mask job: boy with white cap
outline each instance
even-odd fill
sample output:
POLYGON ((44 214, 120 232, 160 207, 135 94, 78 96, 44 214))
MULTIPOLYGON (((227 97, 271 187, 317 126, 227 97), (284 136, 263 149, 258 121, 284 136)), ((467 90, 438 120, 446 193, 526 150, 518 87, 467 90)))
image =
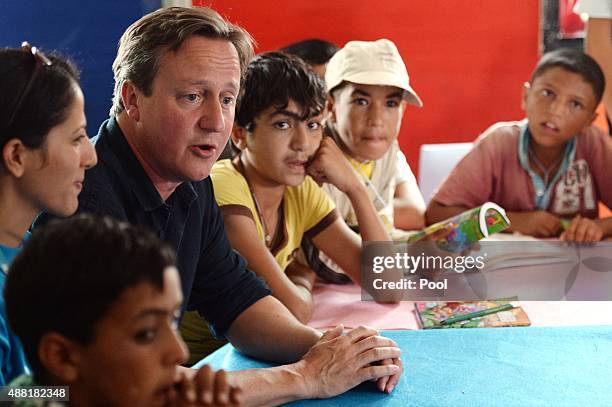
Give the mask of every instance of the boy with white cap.
MULTIPOLYGON (((412 230, 424 227, 425 204, 416 182, 397 141, 403 114, 408 103, 422 108, 422 102, 409 83, 409 76, 404 63, 394 43, 386 39, 374 41, 351 41, 335 54, 328 63, 325 79, 329 93, 328 100, 329 115, 326 125, 326 133, 335 140, 351 163, 356 172, 368 187, 369 194, 381 218, 395 239, 405 236, 399 229, 412 230)), ((337 274, 338 267, 316 251, 306 239, 303 248, 310 265, 322 277, 335 282, 347 282, 346 276, 337 274)), ((329 183, 322 186, 335 203, 338 211, 350 227, 357 229, 355 213, 347 196, 329 183)))

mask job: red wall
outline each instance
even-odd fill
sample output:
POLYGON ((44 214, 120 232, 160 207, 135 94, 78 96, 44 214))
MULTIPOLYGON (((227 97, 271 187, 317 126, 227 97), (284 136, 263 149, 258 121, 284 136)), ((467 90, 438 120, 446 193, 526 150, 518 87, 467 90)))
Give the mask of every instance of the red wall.
POLYGON ((329 40, 341 45, 352 39, 371 40, 386 37, 395 42, 408 67, 412 85, 424 101, 424 108, 409 107, 405 115, 399 142, 415 173, 417 169, 419 145, 426 143, 470 141, 495 121, 522 119, 520 104, 522 83, 527 80, 538 56, 539 2, 535 0, 333 0, 324 1, 284 2, 266 0, 193 0, 194 5, 209 6, 249 31, 258 43, 258 52, 275 49, 301 39, 317 37, 329 40))

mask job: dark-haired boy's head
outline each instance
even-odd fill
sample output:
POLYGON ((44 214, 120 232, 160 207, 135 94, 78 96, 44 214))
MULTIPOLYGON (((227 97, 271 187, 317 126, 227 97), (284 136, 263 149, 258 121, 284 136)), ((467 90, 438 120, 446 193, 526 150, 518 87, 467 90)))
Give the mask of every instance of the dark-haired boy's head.
POLYGON ((291 44, 279 50, 280 51, 300 57, 318 74, 323 77, 325 73, 326 65, 331 58, 339 49, 339 47, 332 43, 321 39, 308 39, 291 44))
POLYGON ((536 66, 531 77, 531 83, 551 68, 559 67, 569 72, 578 74, 592 87, 595 97, 596 106, 601 100, 605 87, 605 78, 602 69, 592 57, 580 50, 569 48, 561 48, 544 54, 536 66))
POLYGON ((296 186, 302 183, 306 175, 306 166, 319 147, 322 137, 322 125, 326 96, 323 80, 316 74, 298 57, 278 52, 271 52, 257 56, 249 65, 246 71, 244 84, 236 113, 236 122, 232 132, 232 142, 241 152, 241 159, 270 183, 288 186, 296 186))
POLYGON ((326 94, 324 82, 320 77, 310 70, 302 60, 294 56, 280 52, 268 52, 256 56, 247 67, 244 77, 244 82, 236 111, 236 124, 253 132, 255 125, 254 121, 261 112, 273 106, 279 109, 285 109, 292 99, 301 109, 300 118, 302 120, 318 115, 323 112, 326 100, 326 94))
POLYGON ((36 380, 41 384, 57 384, 70 385, 71 401, 99 398, 110 403, 151 404, 152 400, 166 397, 173 384, 177 365, 185 361, 186 349, 175 329, 175 320, 180 310, 182 295, 173 251, 147 230, 108 218, 85 215, 55 222, 35 231, 23 250, 15 259, 9 271, 5 291, 8 318, 11 327, 21 339, 36 380))
POLYGON ((309 39, 293 43, 279 50, 281 51, 290 54, 299 56, 301 58, 307 63, 311 65, 318 65, 327 63, 331 57, 340 49, 336 45, 328 41, 317 39, 309 39))
POLYGON ((601 99, 605 83, 602 70, 593 59, 579 50, 571 49, 559 49, 544 55, 535 68, 530 82, 525 84, 522 106, 526 114, 530 136, 530 141, 534 149, 545 149, 556 155, 560 154, 568 141, 580 134, 592 123, 596 116, 596 107, 601 99))

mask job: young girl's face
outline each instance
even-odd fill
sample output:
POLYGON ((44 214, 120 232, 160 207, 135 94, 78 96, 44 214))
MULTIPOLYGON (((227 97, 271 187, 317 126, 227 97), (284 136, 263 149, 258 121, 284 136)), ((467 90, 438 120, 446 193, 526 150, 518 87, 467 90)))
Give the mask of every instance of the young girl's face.
POLYGON ((265 110, 256 118, 254 131, 247 134, 242 154, 246 164, 256 171, 260 182, 272 185, 296 186, 302 183, 306 174, 306 166, 320 145, 322 135, 321 114, 304 120, 301 117, 302 110, 294 101, 290 100, 286 108, 280 109, 276 107, 271 107, 265 110))
POLYGON ((26 150, 24 172, 19 183, 22 195, 28 199, 31 206, 37 211, 44 210, 59 216, 68 216, 73 214, 78 206, 77 198, 82 188, 85 170, 96 164, 97 160, 95 150, 87 137, 85 127, 86 125, 83 94, 76 84, 72 87, 75 93, 72 104, 67 108, 67 117, 63 122, 52 128, 46 136, 43 145, 39 148, 26 150))
POLYGON ((579 133, 595 119, 596 98, 592 86, 584 80, 582 76, 559 67, 552 67, 536 78, 525 90, 523 101, 523 107, 529 122, 529 129, 531 133, 533 142, 540 147, 557 148, 564 146, 567 141, 579 133))

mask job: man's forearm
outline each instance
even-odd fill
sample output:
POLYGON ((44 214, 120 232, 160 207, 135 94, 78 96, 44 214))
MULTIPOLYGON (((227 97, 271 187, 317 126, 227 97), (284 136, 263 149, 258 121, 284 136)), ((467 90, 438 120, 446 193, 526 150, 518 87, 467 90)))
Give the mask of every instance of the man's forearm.
POLYGON ((242 391, 242 399, 245 406, 258 406, 262 405, 273 406, 287 403, 295 400, 311 398, 311 393, 308 389, 304 375, 300 371, 298 367, 301 362, 292 364, 263 369, 254 369, 232 372, 228 372, 228 378, 231 385, 240 387, 242 391))
POLYGON ((280 363, 290 363, 299 360, 317 341, 321 336, 320 332, 299 322, 284 305, 272 296, 267 296, 254 304, 237 317, 226 335, 234 347, 244 353, 259 359, 280 363))

